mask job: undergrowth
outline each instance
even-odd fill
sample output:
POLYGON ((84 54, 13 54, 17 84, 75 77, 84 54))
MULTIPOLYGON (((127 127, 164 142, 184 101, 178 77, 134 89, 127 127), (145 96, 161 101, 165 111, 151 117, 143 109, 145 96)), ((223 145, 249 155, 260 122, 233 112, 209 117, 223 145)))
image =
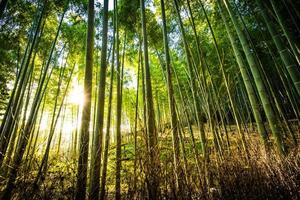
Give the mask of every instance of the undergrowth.
MULTIPOLYGON (((251 149, 248 161, 243 157, 235 153, 225 154, 222 161, 212 158, 209 163, 208 172, 210 183, 208 188, 203 187, 203 183, 205 182, 203 174, 199 176, 203 178, 198 179, 196 169, 194 164, 193 158, 188 158, 188 164, 189 166, 187 170, 189 182, 184 188, 185 191, 180 193, 176 192, 174 177, 172 174, 172 159, 165 157, 161 167, 161 199, 210 199, 215 200, 222 199, 227 200, 236 199, 259 200, 264 199, 281 200, 295 200, 300 199, 300 158, 299 149, 293 149, 284 159, 271 151, 267 157, 262 151, 251 149)), ((14 191, 14 199, 74 199, 76 182, 76 168, 77 164, 74 159, 70 159, 70 156, 50 158, 47 176, 43 178, 38 187, 33 187, 33 183, 37 172, 39 159, 34 157, 33 161, 32 168, 28 169, 24 166, 20 171, 14 191)), ((126 167, 126 162, 131 163, 132 160, 129 158, 123 162, 122 179, 122 199, 131 199, 135 196, 138 199, 147 199, 147 190, 143 172, 140 172, 139 177, 138 187, 136 191, 132 191, 132 172, 129 166, 126 167)), ((107 179, 107 199, 114 199, 114 168, 110 167, 107 179)), ((110 166, 113 166, 114 158, 110 160, 110 166)), ((2 190, 5 185, 4 179, 1 183, 2 190)), ((144 163, 141 159, 139 163, 144 163)))

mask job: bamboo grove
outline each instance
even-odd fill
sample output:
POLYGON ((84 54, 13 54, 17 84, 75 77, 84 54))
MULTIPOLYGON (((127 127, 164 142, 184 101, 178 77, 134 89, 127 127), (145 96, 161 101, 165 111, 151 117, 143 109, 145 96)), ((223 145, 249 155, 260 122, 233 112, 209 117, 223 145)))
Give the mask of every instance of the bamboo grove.
POLYGON ((299 154, 300 82, 300 2, 289 0, 125 0, 0 0, 0 123, 0 199, 92 199, 279 199, 299 199, 300 158, 299 154))

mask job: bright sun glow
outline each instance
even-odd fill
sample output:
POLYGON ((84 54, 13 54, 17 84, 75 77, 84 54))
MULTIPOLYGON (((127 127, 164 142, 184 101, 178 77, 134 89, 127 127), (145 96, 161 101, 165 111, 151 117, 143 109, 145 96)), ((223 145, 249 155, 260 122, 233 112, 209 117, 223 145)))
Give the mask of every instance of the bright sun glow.
POLYGON ((73 121, 67 120, 66 119, 63 125, 63 132, 64 134, 62 138, 62 141, 67 142, 71 142, 72 140, 72 132, 76 129, 76 125, 75 125, 71 122, 73 121))
POLYGON ((43 131, 47 129, 48 127, 48 114, 49 113, 45 112, 42 117, 42 118, 40 126, 40 131, 43 131))
POLYGON ((75 104, 80 105, 80 108, 84 103, 84 97, 83 86, 78 84, 78 83, 77 79, 73 79, 72 89, 69 95, 69 101, 71 104, 75 104))

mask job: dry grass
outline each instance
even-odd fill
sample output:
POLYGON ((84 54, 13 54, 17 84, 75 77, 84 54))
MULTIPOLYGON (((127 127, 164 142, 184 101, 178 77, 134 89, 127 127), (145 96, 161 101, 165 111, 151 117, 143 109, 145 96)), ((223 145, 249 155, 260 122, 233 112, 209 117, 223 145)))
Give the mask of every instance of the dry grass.
MULTIPOLYGON (((210 151, 211 155, 207 173, 210 180, 210 184, 208 188, 204 187, 204 171, 199 175, 196 169, 194 156, 189 145, 187 143, 187 181, 184 186, 184 192, 178 193, 175 188, 175 182, 173 172, 173 158, 170 147, 172 141, 167 138, 161 150, 161 175, 160 177, 161 199, 208 199, 217 200, 222 199, 226 200, 237 199, 257 200, 266 199, 278 200, 300 199, 300 158, 299 149, 290 149, 290 153, 284 158, 279 156, 271 150, 268 156, 262 151, 257 138, 252 138, 250 149, 250 159, 247 161, 235 142, 230 154, 225 150, 223 160, 217 159, 216 153, 212 147, 210 151)), ((31 169, 27 172, 25 167, 21 168, 14 193, 14 199, 73 199, 74 195, 76 179, 76 160, 67 156, 58 158, 52 156, 49 162, 49 168, 47 176, 42 181, 38 188, 33 188, 32 184, 38 168, 39 158, 35 158, 31 169)), ((132 158, 127 154, 128 160, 123 160, 122 181, 123 189, 122 194, 124 199, 132 199, 134 192, 139 199, 147 199, 147 191, 144 170, 138 170, 138 187, 136 192, 132 191, 133 171, 132 158)), ((111 156, 109 163, 108 178, 107 176, 108 199, 114 199, 114 158, 111 156)), ((139 168, 143 169, 144 160, 147 156, 140 156, 139 164, 139 168)), ((131 147, 127 145, 123 153, 125 158, 126 151, 130 151, 131 147)), ((111 155, 114 155, 114 148, 110 150, 111 155)), ((1 185, 2 189, 5 184, 5 180, 1 185)), ((141 148, 140 154, 145 154, 141 148)))
POLYGON ((279 199, 285 200, 290 199, 300 199, 300 155, 298 149, 294 149, 287 157, 281 158, 272 153, 268 158, 258 152, 252 152, 251 158, 248 165, 246 165, 237 158, 231 158, 222 163, 219 169, 220 173, 219 178, 219 185, 220 193, 218 199, 279 199))

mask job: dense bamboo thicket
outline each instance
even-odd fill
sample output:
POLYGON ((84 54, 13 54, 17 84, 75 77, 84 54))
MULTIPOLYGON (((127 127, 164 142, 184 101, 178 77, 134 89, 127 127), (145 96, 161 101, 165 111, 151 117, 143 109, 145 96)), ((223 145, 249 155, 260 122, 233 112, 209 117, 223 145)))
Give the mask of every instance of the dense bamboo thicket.
POLYGON ((290 0, 105 0, 0 0, 0 195, 0 199, 74 199, 78 200, 135 199, 300 199, 300 155, 299 151, 300 113, 300 2, 290 0))

